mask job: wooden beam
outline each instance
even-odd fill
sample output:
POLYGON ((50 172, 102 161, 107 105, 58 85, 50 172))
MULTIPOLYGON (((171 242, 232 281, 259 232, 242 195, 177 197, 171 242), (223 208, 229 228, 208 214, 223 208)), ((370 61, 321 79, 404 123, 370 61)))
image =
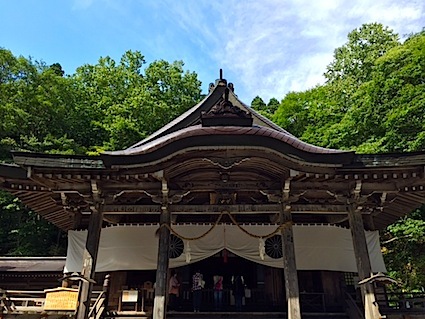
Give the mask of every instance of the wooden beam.
POLYGON ((156 282, 154 304, 153 315, 153 319, 164 319, 166 312, 166 297, 168 293, 168 277, 169 255, 170 233, 171 215, 168 206, 168 186, 166 180, 162 179, 162 184, 163 202, 161 208, 159 235, 158 253, 156 277, 156 282))
POLYGON ((90 305, 91 293, 94 280, 99 244, 103 219, 103 209, 99 191, 97 188, 97 184, 93 181, 92 186, 93 198, 95 202, 95 206, 92 207, 92 211, 90 218, 86 242, 85 249, 83 253, 83 263, 81 275, 84 279, 80 281, 79 290, 79 301, 77 310, 76 319, 86 319, 88 315, 90 305))
MULTIPOLYGON (((342 181, 330 179, 322 182, 320 181, 293 181, 291 184, 291 188, 293 191, 304 190, 312 191, 323 190, 328 190, 334 193, 341 191, 345 191, 347 187, 347 180, 342 181)), ((388 181, 386 182, 364 182, 362 189, 363 193, 378 192, 399 192, 399 186, 393 181, 388 181)))
POLYGON ((288 319, 301 319, 300 300, 297 269, 296 264, 295 247, 294 243, 292 222, 291 209, 289 205, 290 191, 290 180, 286 180, 285 183, 282 194, 282 200, 280 204, 280 222, 283 227, 281 231, 284 273, 286 294, 288 319))
MULTIPOLYGON (((175 204, 168 207, 170 211, 173 215, 190 214, 218 214, 224 211, 228 211, 233 214, 259 214, 263 213, 267 214, 280 212, 280 204, 274 204, 232 205, 181 205, 175 204)), ((345 205, 333 204, 328 205, 324 204, 299 204, 301 205, 292 204, 292 214, 316 214, 339 215, 345 215, 347 214, 345 205)), ((124 214, 128 215, 135 214, 161 214, 161 205, 105 205, 104 214, 124 214)))
POLYGON ((209 192, 217 190, 226 190, 249 191, 257 191, 263 189, 271 190, 280 191, 280 182, 260 181, 256 182, 248 181, 240 180, 242 181, 231 181, 233 180, 226 181, 214 180, 209 182, 177 182, 176 185, 181 189, 185 190, 189 190, 193 192, 209 192))
MULTIPOLYGON (((366 239, 362 217, 361 213, 357 209, 357 205, 355 201, 348 204, 348 215, 351 233, 352 235, 355 257, 360 281, 370 277, 372 273, 369 254, 366 239)), ((365 284, 361 285, 361 289, 365 311, 365 319, 372 319, 381 318, 378 306, 375 301, 375 297, 373 285, 370 282, 365 284)))
POLYGON ((281 232, 282 240, 282 245, 285 286, 286 292, 288 319, 301 319, 298 278, 296 266, 292 224, 292 220, 290 208, 291 207, 282 202, 280 216, 281 224, 284 226, 281 232))

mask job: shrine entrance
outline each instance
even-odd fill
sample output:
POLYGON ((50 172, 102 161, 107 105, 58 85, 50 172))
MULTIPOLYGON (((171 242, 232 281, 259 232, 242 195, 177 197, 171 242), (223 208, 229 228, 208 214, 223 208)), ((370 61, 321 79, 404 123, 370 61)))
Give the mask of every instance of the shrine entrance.
POLYGON ((235 301, 232 292, 232 277, 239 275, 243 277, 245 288, 245 296, 243 299, 243 311, 256 312, 254 311, 268 312, 272 311, 281 312, 285 311, 283 279, 283 274, 282 269, 274 268, 261 265, 237 256, 229 252, 222 251, 218 254, 193 264, 175 269, 179 274, 182 283, 181 306, 181 310, 192 310, 191 289, 192 284, 191 279, 192 275, 198 270, 202 272, 205 282, 205 287, 202 292, 203 296, 203 303, 201 308, 205 311, 215 311, 213 300, 213 276, 218 275, 223 276, 223 306, 220 311, 230 312, 235 311, 235 301))
MULTIPOLYGON (((238 274, 243 276, 246 289, 242 310, 244 312, 270 312, 283 313, 287 311, 285 300, 284 273, 283 269, 263 265, 247 260, 224 250, 215 255, 192 264, 170 269, 170 273, 176 270, 180 284, 177 312, 193 312, 192 287, 192 275, 199 269, 206 283, 202 293, 202 312, 235 312, 235 302, 232 293, 232 277, 238 274), (213 294, 213 275, 223 276, 223 307, 218 311, 214 309, 213 294)), ((344 312, 344 293, 349 292, 356 299, 356 293, 352 285, 353 273, 347 273, 335 271, 301 270, 298 274, 299 281, 301 310, 305 312, 322 313, 328 312, 344 312)), ((119 271, 111 273, 111 280, 113 287, 109 305, 111 310, 118 308, 120 295, 123 290, 139 290, 139 304, 137 309, 141 309, 143 304, 143 311, 151 311, 153 306, 153 290, 149 290, 155 279, 155 270, 133 270, 131 271, 119 271)), ((126 308, 133 309, 134 305, 126 308)))
MULTIPOLYGON (((203 311, 214 312, 213 297, 213 275, 222 275, 224 279, 223 294, 223 312, 235 312, 235 304, 233 296, 231 279, 235 274, 243 275, 246 291, 242 309, 247 312, 275 312, 280 313, 287 312, 284 282, 284 270, 280 268, 268 267, 242 258, 230 253, 225 253, 223 257, 223 250, 221 253, 194 264, 173 269, 178 272, 182 285, 180 300, 180 311, 192 311, 191 278, 196 270, 200 270, 206 282, 203 292, 203 311)), ((300 290, 300 301, 301 311, 306 313, 344 312, 345 292, 352 293, 353 298, 356 298, 356 291, 352 291, 353 286, 348 286, 352 283, 345 281, 347 277, 352 278, 352 273, 347 273, 335 271, 303 270, 297 272, 300 290)))

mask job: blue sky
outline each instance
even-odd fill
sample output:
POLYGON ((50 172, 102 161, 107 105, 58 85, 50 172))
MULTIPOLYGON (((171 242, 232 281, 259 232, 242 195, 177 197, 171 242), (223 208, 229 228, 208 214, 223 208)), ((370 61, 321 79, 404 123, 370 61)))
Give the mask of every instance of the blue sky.
POLYGON ((168 61, 184 60, 186 69, 197 73, 205 93, 210 82, 214 82, 222 68, 226 79, 235 84, 235 93, 248 105, 257 94, 267 102, 270 97, 282 99, 287 92, 304 90, 324 82, 323 74, 333 58, 333 50, 345 43, 349 32, 365 23, 379 22, 391 28, 402 37, 407 34, 421 31, 425 24, 425 0, 337 0, 333 1, 311 0, 99 0, 0 0, 0 47, 11 50, 14 55, 30 56, 47 64, 60 63, 68 75, 74 73, 76 68, 84 64, 95 64, 100 56, 109 56, 118 60, 126 50, 139 50, 144 54, 148 63, 158 59, 164 59, 168 61))

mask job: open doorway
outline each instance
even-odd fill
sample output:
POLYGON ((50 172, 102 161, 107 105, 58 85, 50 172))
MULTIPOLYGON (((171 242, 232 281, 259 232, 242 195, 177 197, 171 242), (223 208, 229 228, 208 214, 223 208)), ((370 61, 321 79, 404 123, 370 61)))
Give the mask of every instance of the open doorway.
POLYGON ((226 251, 221 251, 220 253, 199 262, 175 269, 178 273, 181 283, 180 306, 182 311, 190 311, 192 308, 192 276, 198 269, 202 274, 206 285, 202 291, 202 311, 214 311, 214 276, 218 275, 223 277, 223 304, 222 311, 236 311, 235 300, 232 291, 233 287, 232 282, 232 277, 239 275, 243 277, 243 282, 245 286, 245 295, 243 299, 243 311, 283 311, 285 307, 282 276, 282 269, 273 268, 252 262, 226 251))

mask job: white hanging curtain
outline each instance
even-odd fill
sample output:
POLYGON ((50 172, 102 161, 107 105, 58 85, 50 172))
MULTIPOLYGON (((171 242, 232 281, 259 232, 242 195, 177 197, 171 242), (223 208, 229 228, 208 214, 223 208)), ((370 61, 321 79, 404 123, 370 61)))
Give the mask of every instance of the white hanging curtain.
MULTIPOLYGON (((214 255, 225 248, 229 251, 241 257, 260 264, 283 269, 283 260, 276 248, 279 237, 261 238, 276 231, 277 225, 240 225, 246 232, 231 224, 221 224, 216 226, 209 232, 212 224, 188 224, 186 225, 172 225, 173 231, 182 238, 183 248, 179 256, 170 260, 170 267, 178 267, 199 261, 214 255), (265 241, 262 251, 261 239, 265 241), (190 239, 201 237, 195 240, 190 239)), ((328 270, 350 272, 357 272, 351 234, 351 230, 331 225, 293 225, 296 262, 297 270, 328 270)), ((151 270, 157 268, 158 238, 154 235, 160 225, 122 225, 102 229, 96 271, 100 272, 122 270, 151 270)), ((65 272, 80 272, 82 267, 82 258, 86 239, 87 231, 68 231, 68 248, 65 272)), ((373 272, 386 271, 380 248, 378 231, 366 231, 366 238, 373 272)))

